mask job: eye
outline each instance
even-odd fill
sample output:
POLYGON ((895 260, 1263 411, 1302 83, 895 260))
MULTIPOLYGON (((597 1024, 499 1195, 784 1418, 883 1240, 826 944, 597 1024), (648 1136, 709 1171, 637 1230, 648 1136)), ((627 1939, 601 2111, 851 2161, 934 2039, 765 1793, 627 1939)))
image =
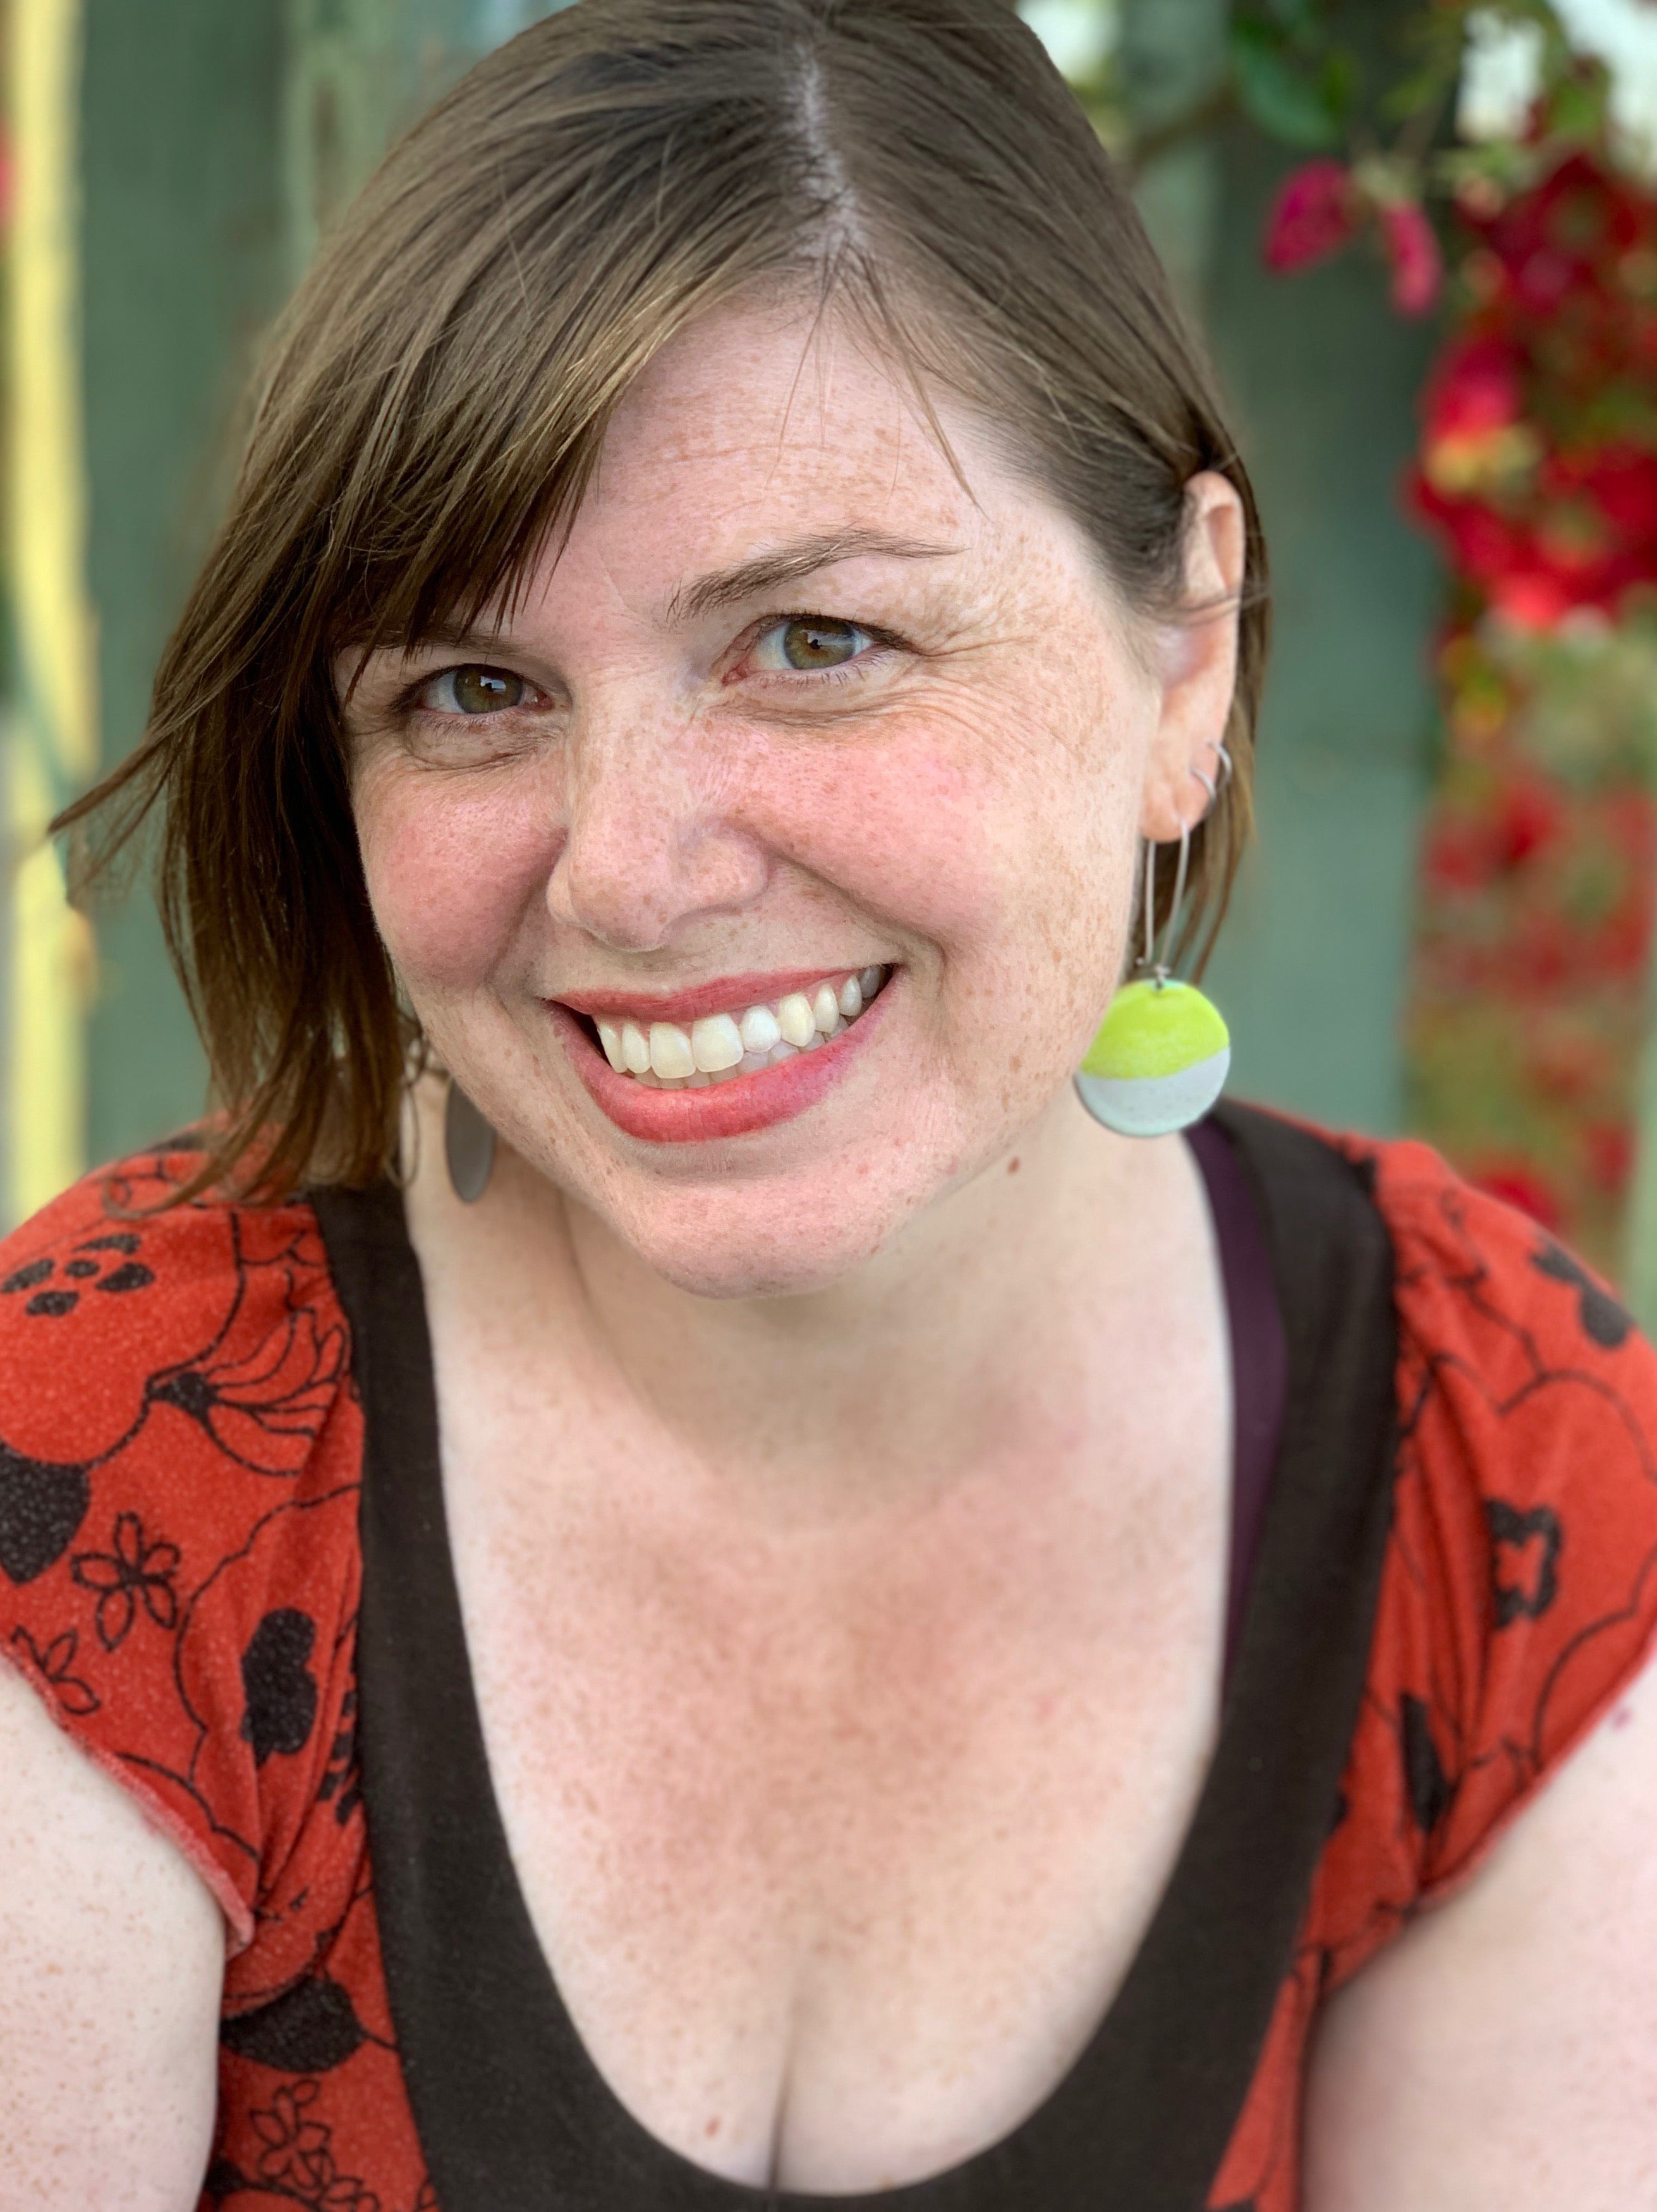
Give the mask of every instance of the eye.
POLYGON ((469 665, 445 671, 425 684, 419 696, 419 705, 436 712, 471 716, 488 714, 511 709, 524 703, 531 689, 524 678, 509 670, 482 665, 469 665))
POLYGON ((871 633, 853 623, 831 618, 794 617, 774 624, 759 637, 755 647, 755 663, 762 672, 800 672, 838 668, 857 659, 861 653, 877 642, 871 633))

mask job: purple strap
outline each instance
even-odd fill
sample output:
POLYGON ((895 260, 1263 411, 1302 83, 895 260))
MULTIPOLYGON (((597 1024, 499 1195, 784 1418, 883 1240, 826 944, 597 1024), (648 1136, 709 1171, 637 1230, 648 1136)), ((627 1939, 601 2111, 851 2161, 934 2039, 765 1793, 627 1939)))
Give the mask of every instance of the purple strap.
POLYGON ((1224 1680, 1229 1684, 1241 1635, 1258 1544, 1278 1451, 1287 1394, 1288 1371, 1284 1329, 1259 1206, 1229 1136, 1211 1118, 1185 1132, 1205 1182, 1221 1262, 1233 1370, 1234 1451, 1224 1680))

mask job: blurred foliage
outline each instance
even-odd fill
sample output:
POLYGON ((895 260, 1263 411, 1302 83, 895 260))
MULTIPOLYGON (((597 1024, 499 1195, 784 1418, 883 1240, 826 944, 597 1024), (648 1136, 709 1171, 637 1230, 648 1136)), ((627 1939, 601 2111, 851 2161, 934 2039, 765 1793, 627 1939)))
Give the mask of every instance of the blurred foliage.
POLYGON ((1450 331, 1423 398, 1423 434, 1410 501, 1444 550, 1453 584, 1440 661, 1443 759, 1424 830, 1408 1049, 1415 1121, 1466 1170, 1569 1237, 1609 1273, 1624 1273, 1626 1205, 1649 1103, 1640 1096, 1642 1046, 1648 1025, 1657 810, 1657 193, 1617 168, 1601 105, 1593 140, 1571 142, 1540 103, 1500 183, 1488 169, 1459 185, 1450 331))

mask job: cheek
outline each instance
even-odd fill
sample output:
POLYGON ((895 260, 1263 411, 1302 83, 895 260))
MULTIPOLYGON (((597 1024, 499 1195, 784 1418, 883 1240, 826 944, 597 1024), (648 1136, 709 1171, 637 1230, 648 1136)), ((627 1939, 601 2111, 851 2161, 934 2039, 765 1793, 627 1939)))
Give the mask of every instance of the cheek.
POLYGON ((1077 946, 1096 946, 1102 974, 1114 957, 1102 940, 1119 936, 1133 862, 1143 732, 1132 703, 1102 717, 1090 697, 1085 710, 1055 714, 1048 700, 1028 713, 984 713, 983 702, 962 697, 957 711, 929 701, 926 714, 863 744, 775 761, 763 775, 763 838, 804 865, 810 874, 906 936, 931 945, 946 962, 1000 989, 1023 967, 1036 974, 1074 959, 1077 946))
POLYGON ((535 807, 521 789, 466 793, 437 776, 400 764, 395 771, 362 779, 355 795, 358 834, 367 884, 377 927, 399 972, 415 990, 457 991, 476 987, 489 976, 516 935, 527 907, 537 901, 557 854, 557 833, 551 811, 535 807))

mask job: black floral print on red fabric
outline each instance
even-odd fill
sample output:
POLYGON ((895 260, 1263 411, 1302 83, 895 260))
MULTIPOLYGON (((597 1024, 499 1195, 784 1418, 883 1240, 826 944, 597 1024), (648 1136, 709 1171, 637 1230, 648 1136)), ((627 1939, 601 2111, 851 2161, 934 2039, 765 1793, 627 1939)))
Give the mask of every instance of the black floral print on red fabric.
POLYGON ((1474 1872, 1498 1832, 1642 1665, 1657 1628, 1657 1360, 1605 1285, 1518 1213, 1466 1189, 1425 1146, 1344 1145, 1375 1172, 1375 1192, 1394 1240, 1400 1339, 1397 1400, 1402 1425, 1393 1517, 1366 1692, 1341 1793, 1348 1816, 1331 1831, 1293 1972, 1281 1994, 1270 2041, 1211 2203, 1237 2198, 1263 2212, 1294 2212, 1299 2203, 1299 2098, 1303 2052, 1316 2008, 1435 1899, 1450 1894, 1474 1872))
POLYGON ((294 1474, 304 1465, 343 1378, 347 1335, 342 1321, 325 1322, 294 1292, 293 1249, 262 1261, 244 1260, 250 1279, 216 1340, 181 1366, 151 1377, 147 1394, 151 1403, 175 1407, 205 1428, 220 1449, 248 1469, 274 1475, 294 1474), (279 1279, 276 1302, 268 1295, 272 1286, 252 1279, 255 1267, 273 1268, 279 1279))
POLYGON ((79 1533, 91 1502, 90 1464, 58 1463, 27 1457, 0 1440, 0 1572, 16 1586, 32 1582, 59 1560, 79 1533))
POLYGON ((168 1631, 177 1626, 178 1603, 173 1579, 181 1559, 177 1547, 163 1540, 149 1540, 137 1514, 124 1511, 117 1516, 110 1551, 76 1553, 70 1565, 75 1581, 98 1594, 94 1624, 106 1650, 118 1650, 137 1619, 140 1604, 154 1625, 168 1631))
POLYGON ((79 1638, 76 1629, 65 1629, 42 1652, 27 1629, 20 1626, 13 1629, 11 1640, 14 1650, 35 1670, 51 1689, 62 1710, 71 1717, 84 1717, 98 1711, 100 1702, 88 1684, 73 1673, 79 1638))
POLYGON ((1521 1618, 1539 1619, 1557 1597, 1559 1563, 1564 1536, 1557 1516, 1545 1505, 1521 1510, 1504 1498, 1490 1498, 1484 1504, 1492 1547, 1492 1595, 1497 1627, 1503 1627, 1521 1618))
POLYGON ((308 1207, 241 1208, 204 1201, 155 1212, 197 1161, 154 1155, 70 1193, 7 1242, 0 1265, 0 1647, 110 1771, 124 1777, 204 1873, 239 1932, 227 1967, 218 2136, 205 2203, 301 2203, 416 2212, 427 2179, 407 2110, 383 1988, 355 1749, 355 1512, 361 1441, 345 1329, 308 1207))

